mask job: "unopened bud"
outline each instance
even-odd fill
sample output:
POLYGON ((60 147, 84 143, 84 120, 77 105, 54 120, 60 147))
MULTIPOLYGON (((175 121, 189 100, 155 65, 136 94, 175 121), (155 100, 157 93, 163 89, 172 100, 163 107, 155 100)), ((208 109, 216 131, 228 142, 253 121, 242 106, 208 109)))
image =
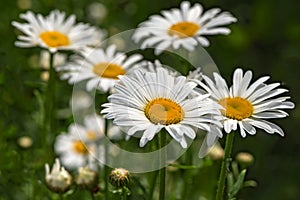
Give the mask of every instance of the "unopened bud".
POLYGON ((45 165, 46 173, 45 181, 48 188, 52 191, 56 193, 65 193, 70 187, 72 183, 72 177, 69 173, 69 172, 64 169, 64 167, 61 167, 58 159, 56 159, 51 172, 50 174, 50 169, 48 164, 45 165))
POLYGON ((201 81, 203 78, 202 79, 203 75, 201 68, 202 67, 197 67, 196 70, 190 71, 188 75, 187 74, 187 79, 190 80, 194 79, 199 80, 201 81))
POLYGON ((218 144, 216 144, 210 151, 208 154, 211 159, 214 160, 220 160, 224 158, 224 149, 218 144))
POLYGON ((113 170, 112 170, 109 176, 109 180, 111 184, 112 185, 119 188, 123 188, 123 187, 128 185, 130 182, 130 178, 131 176, 129 171, 125 169, 121 168, 117 168, 113 170))
POLYGON ((252 154, 245 152, 241 152, 236 155, 236 159, 238 162, 239 163, 245 167, 252 165, 254 161, 254 158, 252 154))
POLYGON ((19 138, 18 141, 18 145, 23 148, 25 149, 31 147, 33 143, 32 139, 30 137, 26 136, 23 136, 19 138))
POLYGON ((92 170, 88 167, 80 167, 78 170, 78 174, 76 178, 76 184, 83 188, 83 189, 92 190, 97 186, 98 180, 98 176, 97 172, 96 172, 92 170))

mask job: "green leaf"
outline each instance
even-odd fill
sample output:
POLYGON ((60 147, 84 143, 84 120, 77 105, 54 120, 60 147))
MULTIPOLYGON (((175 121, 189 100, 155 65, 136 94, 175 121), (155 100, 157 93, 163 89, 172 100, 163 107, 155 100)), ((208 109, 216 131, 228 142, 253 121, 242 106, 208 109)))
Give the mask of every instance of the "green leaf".
POLYGON ((228 195, 229 195, 229 199, 234 197, 242 187, 243 185, 244 180, 246 173, 246 169, 244 169, 239 175, 236 182, 235 182, 228 195))
POLYGON ((38 104, 38 109, 39 107, 38 111, 34 117, 35 120, 39 126, 42 126, 44 118, 44 111, 45 113, 44 107, 44 103, 43 98, 41 94, 38 90, 34 90, 34 94, 37 100, 38 104))
POLYGON ((238 168, 238 164, 236 162, 232 162, 231 167, 232 167, 232 171, 235 178, 236 179, 237 179, 240 173, 238 168))
POLYGON ((229 194, 232 189, 234 184, 234 180, 233 175, 232 173, 228 173, 227 178, 227 193, 229 194))
POLYGON ((194 169, 199 168, 197 166, 193 165, 187 165, 173 164, 168 165, 179 169, 194 169))
POLYGON ((257 182, 254 180, 247 180, 249 181, 245 181, 243 185, 243 187, 256 187, 257 186, 257 182))

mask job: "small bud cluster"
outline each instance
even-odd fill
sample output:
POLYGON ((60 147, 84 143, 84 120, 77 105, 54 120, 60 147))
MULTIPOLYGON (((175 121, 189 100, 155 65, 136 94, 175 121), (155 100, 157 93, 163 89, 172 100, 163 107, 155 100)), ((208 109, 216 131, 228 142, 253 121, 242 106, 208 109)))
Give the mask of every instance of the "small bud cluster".
POLYGON ((129 171, 125 169, 121 168, 117 168, 113 170, 112 170, 109 176, 109 180, 111 184, 112 185, 119 188, 126 187, 130 182, 130 178, 131 176, 129 171))

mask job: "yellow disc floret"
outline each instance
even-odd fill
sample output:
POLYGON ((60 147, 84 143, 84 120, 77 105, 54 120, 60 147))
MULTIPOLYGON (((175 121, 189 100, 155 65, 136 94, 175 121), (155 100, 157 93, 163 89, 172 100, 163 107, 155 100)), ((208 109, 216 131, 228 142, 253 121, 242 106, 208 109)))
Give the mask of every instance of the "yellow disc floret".
POLYGON ((224 107, 226 109, 221 111, 223 115, 224 115, 229 118, 241 121, 242 120, 249 117, 253 114, 254 109, 252 105, 249 101, 245 99, 240 97, 236 97, 232 98, 228 97, 229 98, 224 98, 218 101, 218 103, 224 107))
POLYGON ((144 108, 144 112, 146 116, 152 123, 157 124, 161 124, 165 125, 176 124, 183 120, 184 114, 184 112, 179 104, 169 99, 165 98, 157 98, 147 103, 146 107, 144 108))
POLYGON ((86 135, 89 140, 93 140, 92 141, 97 139, 97 133, 95 131, 91 130, 90 130, 86 132, 86 135))
POLYGON ((195 35, 200 28, 200 26, 199 25, 192 22, 179 22, 177 23, 172 25, 168 30, 168 34, 171 35, 175 35, 181 38, 192 37, 195 35))
POLYGON ((47 31, 40 34, 40 38, 47 46, 52 47, 56 47, 67 46, 71 43, 70 42, 69 38, 65 35, 59 32, 55 31, 47 31))
POLYGON ((103 62, 96 64, 93 68, 93 72, 99 76, 101 77, 113 79, 118 79, 117 75, 124 75, 126 72, 122 67, 116 64, 110 63, 103 62))
POLYGON ((88 152, 88 150, 85 144, 79 140, 75 140, 77 141, 73 141, 73 148, 77 153, 82 154, 87 154, 88 152))

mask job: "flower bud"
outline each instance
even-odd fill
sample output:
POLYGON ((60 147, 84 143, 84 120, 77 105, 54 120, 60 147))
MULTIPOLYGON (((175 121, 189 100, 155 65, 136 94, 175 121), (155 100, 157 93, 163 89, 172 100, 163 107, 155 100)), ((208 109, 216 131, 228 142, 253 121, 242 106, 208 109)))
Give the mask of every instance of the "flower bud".
POLYGON ((208 154, 211 159, 214 160, 222 160, 224 157, 224 149, 218 144, 216 144, 210 151, 208 154))
POLYGON ((241 164, 243 167, 247 167, 253 164, 254 160, 254 158, 252 154, 245 152, 241 152, 236 155, 236 159, 240 165, 241 164))
POLYGON ((119 188, 123 188, 123 187, 128 185, 130 182, 130 176, 131 176, 129 171, 125 169, 121 168, 117 168, 113 170, 112 170, 109 176, 109 180, 111 184, 112 185, 119 188))
POLYGON ((202 81, 200 80, 204 79, 202 77, 203 75, 201 67, 197 67, 196 70, 190 71, 189 72, 188 76, 187 74, 187 79, 190 80, 194 79, 202 81))
POLYGON ((21 136, 18 140, 18 145, 23 148, 26 149, 31 147, 33 143, 32 139, 28 136, 21 136))
POLYGON ((92 190, 97 186, 98 180, 98 176, 97 172, 96 172, 92 170, 88 167, 87 166, 85 167, 80 167, 78 170, 78 174, 76 178, 76 184, 83 188, 83 189, 92 190))
POLYGON ((64 167, 61 167, 58 159, 56 159, 51 172, 50 174, 50 169, 48 164, 45 165, 46 174, 45 178, 46 186, 52 191, 56 193, 63 193, 67 191, 70 187, 72 183, 72 177, 69 173, 69 172, 64 169, 64 167))

